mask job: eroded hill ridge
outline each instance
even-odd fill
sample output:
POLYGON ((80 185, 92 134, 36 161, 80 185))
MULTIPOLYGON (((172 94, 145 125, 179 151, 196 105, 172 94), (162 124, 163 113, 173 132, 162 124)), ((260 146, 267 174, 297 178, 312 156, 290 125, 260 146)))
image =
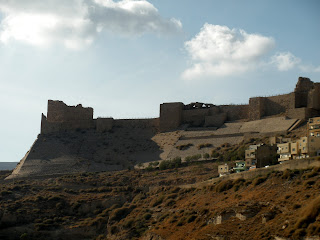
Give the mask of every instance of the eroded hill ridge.
POLYGON ((202 153, 211 149, 196 149, 196 145, 210 142, 212 149, 224 143, 237 144, 247 137, 270 136, 279 133, 286 133, 292 130, 311 117, 320 116, 320 83, 315 83, 308 78, 299 77, 294 91, 288 94, 266 97, 258 97, 250 98, 248 105, 216 105, 196 102, 186 105, 180 102, 160 104, 160 118, 144 119, 133 119, 93 118, 93 108, 85 108, 80 104, 76 106, 68 106, 61 101, 48 100, 47 117, 42 113, 41 131, 31 148, 22 159, 9 178, 30 177, 42 175, 55 175, 80 172, 118 170, 134 167, 135 164, 170 158, 177 156, 185 157, 198 151, 202 153), (195 143, 187 151, 179 152, 174 146, 190 143, 195 143))

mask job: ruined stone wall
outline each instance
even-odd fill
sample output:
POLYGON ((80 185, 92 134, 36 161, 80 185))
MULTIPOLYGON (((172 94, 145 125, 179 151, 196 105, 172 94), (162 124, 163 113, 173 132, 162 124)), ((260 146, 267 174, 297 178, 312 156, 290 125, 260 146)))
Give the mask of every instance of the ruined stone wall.
POLYGON ((102 132, 109 131, 112 129, 114 120, 113 118, 97 118, 95 121, 96 129, 98 132, 102 132))
POLYGON ((77 130, 93 129, 95 128, 95 124, 93 120, 89 122, 85 121, 73 122, 51 122, 47 121, 47 118, 43 115, 42 114, 41 129, 41 134, 46 134, 54 132, 71 131, 77 130))
POLYGON ((252 120, 257 120, 262 118, 265 114, 264 110, 264 106, 265 98, 261 97, 257 97, 253 98, 250 98, 249 101, 249 119, 252 120))
POLYGON ((266 97, 260 97, 250 98, 249 103, 249 114, 250 120, 256 120, 260 119, 265 116, 270 116, 279 114, 284 113, 289 109, 290 109, 294 108, 295 100, 295 94, 293 93, 288 93, 290 94, 285 94, 276 96, 266 97))
POLYGON ((313 89, 309 91, 308 98, 308 108, 311 108, 316 110, 320 110, 320 83, 314 83, 314 87, 313 89))
POLYGON ((290 94, 285 94, 276 96, 266 97, 263 106, 264 116, 269 116, 276 115, 281 113, 285 113, 288 109, 290 109, 294 108, 294 93, 288 93, 290 94))
POLYGON ((184 105, 180 102, 175 102, 177 103, 164 103, 160 105, 160 131, 165 132, 163 131, 168 131, 176 129, 181 125, 182 121, 182 113, 184 105))
POLYGON ((217 114, 213 116, 206 116, 205 119, 204 127, 221 127, 227 119, 227 113, 220 113, 218 114, 217 114))
POLYGON ((113 127, 118 128, 127 128, 132 129, 136 128, 143 129, 158 129, 159 127, 159 119, 157 118, 152 118, 150 119, 117 119, 113 121, 113 127))
POLYGON ((293 109, 289 109, 286 114, 289 118, 295 119, 299 119, 306 120, 309 118, 320 115, 318 114, 320 113, 316 110, 309 108, 297 108, 293 109))
POLYGON ((227 121, 233 121, 243 119, 248 119, 249 117, 249 105, 221 105, 220 108, 221 112, 223 112, 227 114, 227 121))
POLYGON ((85 108, 80 104, 76 106, 68 106, 64 103, 62 101, 58 101, 48 100, 48 104, 47 121, 50 122, 65 122, 86 121, 92 121, 93 119, 93 108, 85 108))
POLYGON ((309 91, 313 89, 314 88, 314 84, 309 78, 299 77, 296 87, 294 91, 295 95, 295 108, 307 107, 308 105, 308 97, 309 91))
POLYGON ((79 129, 91 129, 95 127, 93 119, 93 108, 83 108, 81 104, 74 106, 68 106, 64 103, 62 101, 58 101, 48 100, 48 107, 47 118, 43 114, 42 118, 41 129, 41 133, 48 133, 52 132, 72 130, 79 129))
POLYGON ((205 117, 209 115, 210 113, 210 108, 202 108, 198 109, 184 110, 182 112, 182 122, 185 123, 191 124, 193 126, 203 126, 203 125, 205 122, 205 117))

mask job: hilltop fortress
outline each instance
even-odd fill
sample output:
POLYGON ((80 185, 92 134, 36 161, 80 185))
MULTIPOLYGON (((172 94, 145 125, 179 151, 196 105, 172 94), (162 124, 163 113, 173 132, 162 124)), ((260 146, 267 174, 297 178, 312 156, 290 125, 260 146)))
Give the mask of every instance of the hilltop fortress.
POLYGON ((169 103, 164 103, 160 105, 160 117, 153 119, 137 119, 115 120, 112 118, 101 118, 93 119, 93 108, 89 107, 85 108, 80 104, 76 106, 68 106, 61 101, 48 100, 48 108, 47 117, 42 114, 41 129, 41 133, 45 134, 47 133, 80 129, 95 129, 99 132, 108 131, 114 127, 119 127, 127 125, 144 128, 149 127, 156 127, 162 132, 175 130, 184 125, 187 127, 214 127, 219 128, 226 122, 230 122, 238 120, 258 120, 270 116, 281 114, 292 119, 307 119, 311 117, 319 115, 320 109, 320 83, 314 83, 308 78, 299 77, 296 87, 292 93, 267 97, 255 97, 249 99, 249 104, 245 105, 215 105, 196 102, 185 105, 181 102, 169 103))
POLYGON ((303 119, 304 120, 319 114, 320 106, 320 83, 314 83, 308 78, 299 77, 296 87, 292 93, 268 97, 259 97, 249 98, 249 105, 224 105, 216 106, 212 104, 194 103, 186 105, 180 102, 174 103, 163 103, 160 107, 160 127, 161 131, 167 131, 176 129, 183 124, 187 124, 199 127, 221 127, 226 121, 247 120, 256 120, 261 119, 264 117, 281 114, 286 116, 289 118, 303 119))
POLYGON ((288 94, 266 97, 258 97, 250 98, 248 105, 217 105, 201 103, 193 103, 186 105, 180 102, 160 104, 160 118, 144 119, 133 119, 93 118, 93 108, 85 108, 80 104, 76 106, 68 106, 61 101, 48 100, 47 117, 42 113, 41 132, 30 150, 20 162, 9 178, 62 174, 75 172, 94 171, 117 170, 132 167, 136 164, 180 156, 185 157, 195 151, 192 147, 187 151, 177 152, 175 146, 192 141, 198 143, 211 141, 212 147, 216 147, 225 142, 232 144, 240 143, 245 137, 254 134, 265 135, 279 133, 287 133, 309 118, 320 115, 320 83, 315 83, 307 78, 300 77, 293 92, 288 94))

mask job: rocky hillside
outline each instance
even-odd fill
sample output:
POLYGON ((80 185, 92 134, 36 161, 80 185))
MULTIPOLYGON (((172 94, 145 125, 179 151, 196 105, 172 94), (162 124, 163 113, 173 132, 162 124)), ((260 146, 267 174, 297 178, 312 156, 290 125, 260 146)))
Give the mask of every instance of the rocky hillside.
POLYGON ((320 200, 319 196, 320 178, 320 168, 300 170, 275 171, 250 179, 225 180, 207 184, 197 188, 181 187, 187 184, 203 182, 217 176, 217 163, 195 163, 166 170, 127 170, 110 172, 75 174, 43 179, 0 181, 0 239, 126 239, 142 239, 146 240, 157 239, 295 239, 303 239, 307 236, 320 236, 320 200))

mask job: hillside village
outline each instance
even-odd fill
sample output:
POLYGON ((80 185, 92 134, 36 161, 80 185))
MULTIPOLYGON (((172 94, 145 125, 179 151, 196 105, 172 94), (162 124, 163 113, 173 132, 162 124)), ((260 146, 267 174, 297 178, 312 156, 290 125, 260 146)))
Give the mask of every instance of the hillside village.
POLYGON ((236 166, 232 168, 229 167, 227 163, 223 165, 218 165, 218 171, 220 176, 223 176, 232 172, 238 172, 250 170, 253 170, 257 168, 268 167, 277 163, 281 164, 287 161, 294 159, 305 159, 311 157, 320 156, 320 117, 316 117, 314 118, 310 118, 307 123, 307 127, 306 136, 301 137, 297 139, 287 138, 289 137, 279 137, 275 136, 269 138, 269 144, 260 144, 250 145, 245 151, 245 160, 239 160, 235 162, 236 166))

